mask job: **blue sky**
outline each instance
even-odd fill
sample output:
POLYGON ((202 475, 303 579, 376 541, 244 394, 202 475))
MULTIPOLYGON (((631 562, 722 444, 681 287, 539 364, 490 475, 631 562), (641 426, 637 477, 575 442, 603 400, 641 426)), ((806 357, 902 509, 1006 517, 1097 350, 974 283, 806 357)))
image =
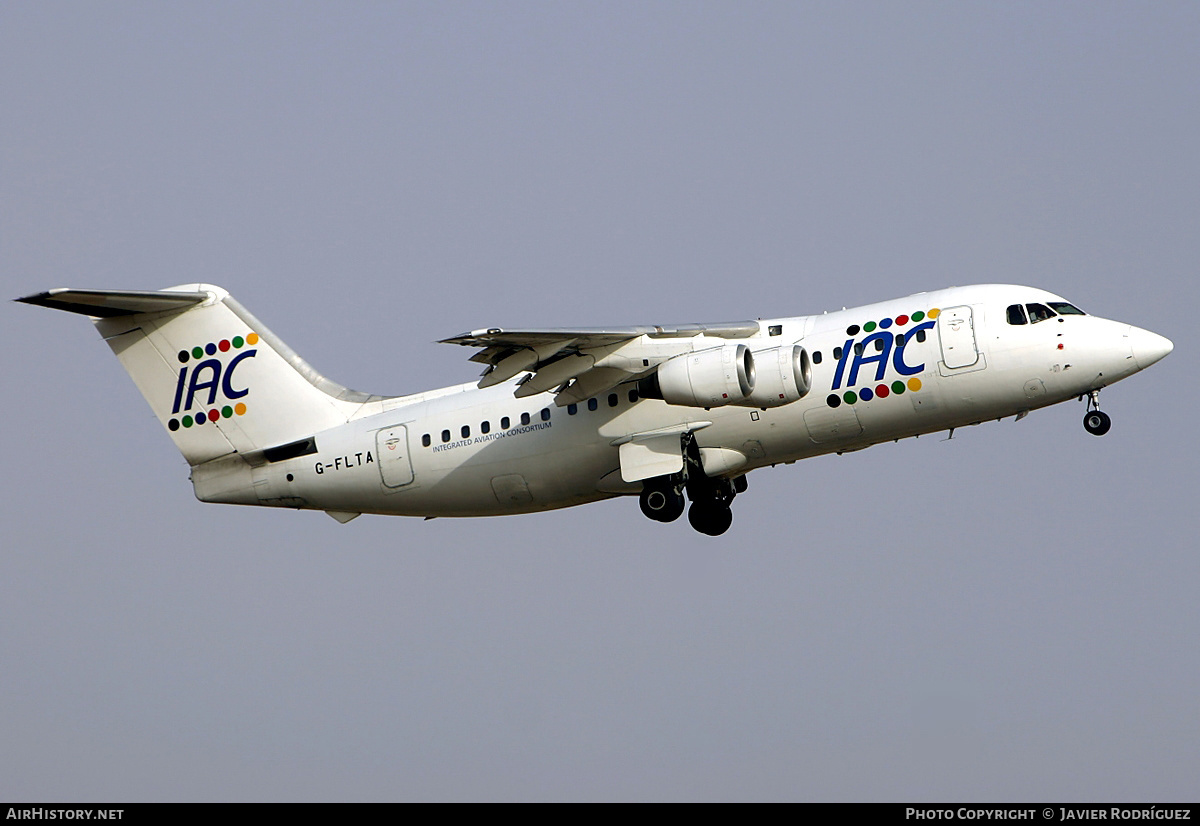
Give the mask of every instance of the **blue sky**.
POLYGON ((432 343, 470 328, 697 322, 809 313, 971 282, 1044 286, 1092 312, 1167 334, 1176 351, 1164 362, 1102 394, 1115 427, 1101 440, 1082 431, 1082 405, 1063 405, 1012 421, 756 472, 722 541, 645 520, 631 499, 536 516, 431 521, 365 516, 343 527, 322 514, 200 505, 181 461, 116 361, 83 319, 9 303, 0 327, 8 400, 0 487, 6 538, 0 558, 0 797, 45 800, 1193 800, 1200 743, 1195 491, 1192 309, 1196 304, 1200 12, 1194 4, 1033 3, 173 4, 51 2, 0 7, 0 252, 9 298, 57 286, 151 289, 198 280, 222 285, 326 376, 358 390, 396 394, 467 381, 477 372, 463 349, 432 343))

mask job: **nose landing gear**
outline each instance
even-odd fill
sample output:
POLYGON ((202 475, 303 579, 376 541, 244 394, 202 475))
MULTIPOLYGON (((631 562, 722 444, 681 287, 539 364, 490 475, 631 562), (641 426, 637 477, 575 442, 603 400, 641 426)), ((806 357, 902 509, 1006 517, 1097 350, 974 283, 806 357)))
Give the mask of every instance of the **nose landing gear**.
POLYGON ((1088 409, 1085 414, 1083 422, 1085 430, 1092 435, 1101 436, 1107 433, 1111 427, 1111 417, 1099 410, 1098 398, 1099 390, 1093 390, 1088 395, 1088 409))

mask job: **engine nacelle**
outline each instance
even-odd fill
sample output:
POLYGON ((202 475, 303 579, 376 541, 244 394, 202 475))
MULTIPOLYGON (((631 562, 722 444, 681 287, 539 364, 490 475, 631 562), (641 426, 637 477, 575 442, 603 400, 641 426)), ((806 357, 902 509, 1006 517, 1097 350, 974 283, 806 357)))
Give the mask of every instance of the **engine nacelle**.
POLYGON ((756 381, 752 392, 744 399, 734 403, 740 406, 765 408, 783 406, 804 397, 811 389, 811 363, 808 353, 802 345, 796 344, 791 346, 783 346, 755 353, 756 381))
POLYGON ((745 343, 703 350, 674 357, 660 365, 656 372, 638 383, 639 396, 661 399, 671 404, 709 408, 740 402, 747 398, 755 388, 755 364, 754 357, 745 343))

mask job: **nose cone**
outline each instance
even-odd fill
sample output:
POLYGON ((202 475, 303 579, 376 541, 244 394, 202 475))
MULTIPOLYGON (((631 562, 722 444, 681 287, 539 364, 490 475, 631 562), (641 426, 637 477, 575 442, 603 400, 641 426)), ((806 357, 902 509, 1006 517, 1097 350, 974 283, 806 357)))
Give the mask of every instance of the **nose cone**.
POLYGON ((1133 356, 1140 369, 1144 369, 1157 362, 1173 351, 1173 343, 1165 337, 1149 331, 1131 326, 1127 334, 1133 356))

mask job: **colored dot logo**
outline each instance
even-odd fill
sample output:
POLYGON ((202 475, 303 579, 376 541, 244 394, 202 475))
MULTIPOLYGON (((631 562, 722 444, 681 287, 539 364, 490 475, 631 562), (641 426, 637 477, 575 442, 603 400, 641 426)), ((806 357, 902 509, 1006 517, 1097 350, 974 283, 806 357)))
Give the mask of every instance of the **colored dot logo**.
MULTIPOLYGON (((225 353, 257 344, 259 340, 257 333, 252 332, 245 335, 211 342, 188 349, 181 349, 177 355, 178 362, 185 365, 193 360, 197 360, 220 353, 225 353)), ((215 422, 222 418, 245 415, 248 407, 243 403, 239 402, 234 404, 199 412, 168 420, 167 427, 171 432, 215 422)))
POLYGON ((919 323, 925 319, 935 320, 940 314, 940 309, 934 308, 927 312, 921 311, 914 312, 910 315, 902 314, 895 317, 884 318, 877 321, 873 320, 865 322, 861 327, 856 324, 849 325, 846 329, 846 334, 852 337, 856 336, 861 332, 871 333, 877 330, 888 330, 894 325, 898 327, 903 327, 910 323, 919 323))
MULTIPOLYGON (((913 376, 906 381, 896 380, 889 384, 881 383, 873 388, 864 387, 857 391, 847 390, 840 394, 832 393, 827 396, 826 403, 831 408, 839 408, 842 404, 853 405, 860 402, 868 402, 878 399, 884 399, 892 395, 901 395, 907 392, 918 392, 922 386, 920 379, 913 376)), ((927 311, 918 311, 908 314, 868 321, 861 325, 853 324, 846 328, 847 335, 854 337, 860 332, 871 333, 877 330, 889 330, 893 327, 902 328, 911 323, 916 324, 928 319, 936 320, 940 314, 940 309, 934 308, 927 311)))
POLYGON ((196 346, 189 350, 180 350, 177 356, 179 363, 186 364, 193 359, 202 359, 206 355, 212 356, 218 352, 225 353, 231 350, 238 350, 245 346, 254 346, 259 340, 257 333, 250 333, 244 337, 236 336, 231 339, 224 339, 218 342, 210 342, 202 346, 196 346))
POLYGON ((893 395, 902 395, 907 392, 918 392, 923 386, 919 378, 913 377, 906 381, 896 380, 889 384, 881 383, 872 388, 862 388, 857 391, 847 390, 840 395, 836 393, 828 394, 826 402, 830 408, 837 408, 842 404, 853 405, 859 402, 869 402, 876 399, 883 399, 893 395))
POLYGON ((206 412, 202 410, 194 415, 184 415, 181 419, 172 418, 167 422, 168 429, 173 432, 177 431, 181 428, 189 428, 211 422, 215 423, 219 419, 245 415, 248 408, 244 403, 240 402, 234 405, 225 405, 219 409, 214 408, 206 412))

